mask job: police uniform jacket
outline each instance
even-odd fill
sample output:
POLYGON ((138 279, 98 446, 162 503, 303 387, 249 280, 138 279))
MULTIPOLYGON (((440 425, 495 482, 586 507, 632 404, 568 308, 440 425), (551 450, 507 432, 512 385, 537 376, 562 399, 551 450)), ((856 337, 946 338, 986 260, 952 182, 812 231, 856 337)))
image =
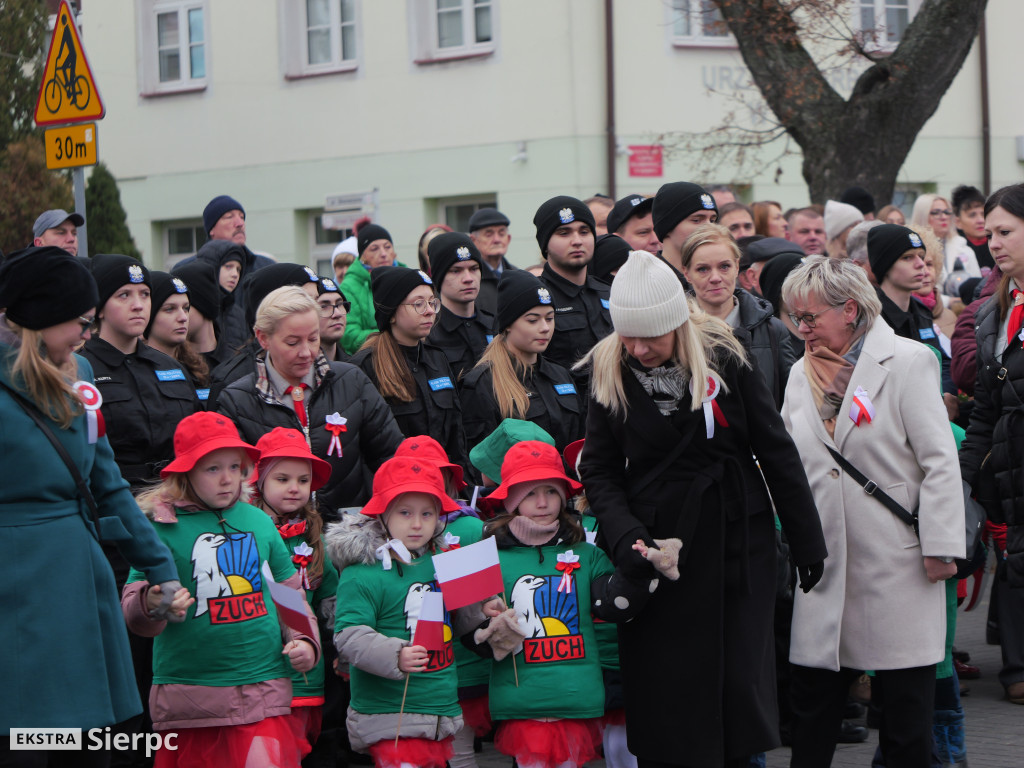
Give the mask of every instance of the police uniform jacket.
MULTIPOLYGON (((571 371, 573 365, 599 341, 613 331, 608 307, 610 286, 588 275, 584 285, 577 285, 556 274, 551 268, 549 263, 545 265, 540 279, 549 290, 555 315, 555 328, 550 344, 544 354, 547 359, 571 371)), ((589 390, 589 374, 576 370, 573 374, 581 398, 586 404, 589 390)))
POLYGON ((116 462, 134 491, 159 478, 160 469, 174 457, 173 436, 178 423, 185 417, 202 408, 189 373, 177 360, 150 347, 140 340, 134 354, 126 355, 104 340, 94 337, 85 344, 81 353, 92 365, 96 383, 102 397, 101 411, 116 462))
POLYGON ((934 348, 941 362, 941 370, 942 392, 954 394, 958 391, 952 380, 950 358, 942 348, 934 328, 934 321, 930 311, 918 300, 911 298, 908 310, 905 312, 898 306, 880 289, 875 289, 882 304, 882 317, 898 336, 923 343, 934 348))
POLYGON ((480 359, 484 350, 493 337, 494 315, 477 307, 476 314, 471 317, 460 317, 442 305, 435 324, 430 333, 429 342, 440 348, 444 353, 455 375, 455 380, 458 385, 480 359))
MULTIPOLYGON (((401 347, 416 384, 416 398, 409 403, 386 398, 385 399, 403 436, 429 435, 443 445, 451 462, 469 470, 468 452, 463 427, 461 405, 455 385, 454 374, 443 351, 428 342, 421 342, 413 347, 401 347)), ((374 385, 378 384, 373 368, 373 349, 364 349, 352 357, 351 362, 362 370, 374 385)))
MULTIPOLYGON (((550 361, 540 355, 536 364, 527 368, 521 379, 529 394, 529 407, 522 419, 535 423, 553 437, 557 448, 561 453, 568 444, 583 437, 584 428, 582 403, 577 393, 574 380, 565 368, 550 361)), ((502 419, 493 391, 493 377, 490 365, 484 364, 473 368, 464 378, 460 392, 467 443, 472 446, 480 442, 497 428, 502 419)))

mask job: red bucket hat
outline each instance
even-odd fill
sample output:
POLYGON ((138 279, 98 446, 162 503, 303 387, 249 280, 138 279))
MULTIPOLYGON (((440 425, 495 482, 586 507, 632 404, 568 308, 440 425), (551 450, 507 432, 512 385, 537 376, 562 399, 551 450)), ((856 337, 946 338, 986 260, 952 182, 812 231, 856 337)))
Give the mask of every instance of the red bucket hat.
POLYGON ((236 426, 230 419, 219 413, 201 411, 188 416, 180 421, 174 433, 175 459, 161 470, 161 478, 166 478, 169 474, 186 472, 192 469, 199 460, 210 453, 223 448, 237 448, 243 450, 255 464, 260 458, 260 452, 253 446, 241 440, 236 426))
POLYGON ((562 459, 555 446, 539 441, 523 441, 511 447, 505 455, 501 469, 502 483, 484 499, 488 506, 494 506, 508 498, 511 488, 521 483, 559 480, 566 484, 567 494, 570 498, 582 492, 583 488, 582 484, 566 475, 562 459))
POLYGON ((400 444, 395 452, 394 457, 405 456, 433 462, 440 469, 451 469, 455 477, 456 487, 460 489, 465 486, 463 469, 459 465, 451 463, 446 452, 440 443, 432 437, 424 435, 405 438, 400 444))
POLYGON ((406 457, 395 457, 383 463, 374 476, 372 497, 362 509, 362 514, 370 516, 383 514, 394 499, 404 493, 423 493, 433 496, 440 502, 443 512, 453 512, 462 508, 444 492, 444 482, 439 468, 428 458, 421 459, 406 457))
POLYGON ((327 461, 313 455, 305 440, 304 435, 296 429, 276 427, 257 441, 256 447, 259 452, 259 460, 256 465, 256 470, 250 479, 254 484, 258 481, 260 465, 265 467, 268 460, 290 458, 310 461, 312 473, 311 491, 316 491, 328 482, 331 474, 331 466, 327 461))

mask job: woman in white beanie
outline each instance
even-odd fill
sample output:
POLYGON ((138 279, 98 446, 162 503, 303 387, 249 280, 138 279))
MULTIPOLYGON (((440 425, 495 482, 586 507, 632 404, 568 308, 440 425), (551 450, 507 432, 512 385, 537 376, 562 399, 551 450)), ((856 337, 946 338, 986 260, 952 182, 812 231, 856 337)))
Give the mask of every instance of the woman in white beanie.
POLYGON ((776 546, 772 499, 776 505, 805 591, 820 579, 826 552, 818 516, 800 461, 762 377, 752 370, 742 346, 725 324, 689 304, 681 286, 667 266, 648 252, 634 251, 611 286, 610 312, 615 332, 597 344, 580 364, 593 366, 591 399, 580 473, 606 549, 627 577, 663 581, 639 616, 619 631, 629 747, 641 766, 746 766, 749 756, 779 746, 772 625, 776 575, 776 546), (701 705, 687 708, 685 715, 652 690, 699 697, 701 705), (666 539, 679 539, 678 580, 667 579, 673 564, 662 562, 666 539), (649 561, 640 554, 648 549, 663 552, 649 561), (691 381, 698 382, 696 398, 691 394, 691 381))
POLYGON ((827 242, 826 251, 831 258, 847 258, 848 254, 846 246, 847 238, 853 227, 865 220, 862 212, 853 205, 833 200, 827 200, 825 207, 824 218, 827 242))

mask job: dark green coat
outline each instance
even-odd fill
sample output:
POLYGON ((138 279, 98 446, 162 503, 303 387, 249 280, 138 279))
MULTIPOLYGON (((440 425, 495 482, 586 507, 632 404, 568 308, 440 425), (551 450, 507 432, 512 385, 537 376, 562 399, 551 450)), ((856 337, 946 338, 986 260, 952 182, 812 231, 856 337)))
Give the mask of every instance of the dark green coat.
MULTIPOLYGON (((105 727, 141 712, 125 625, 111 569, 97 541, 85 504, 79 498, 72 477, 50 442, 4 388, 0 389, 0 588, 3 619, 0 623, 0 738, 5 738, 11 727, 105 727)), ((135 503, 115 463, 107 437, 89 445, 85 415, 79 415, 68 430, 52 427, 89 484, 102 516, 107 537, 121 536, 117 543, 123 555, 155 584, 178 577, 170 554, 135 503)), ((10 386, 14 349, 0 342, 0 380, 10 386)), ((80 379, 93 381, 92 368, 84 358, 76 357, 80 379)))

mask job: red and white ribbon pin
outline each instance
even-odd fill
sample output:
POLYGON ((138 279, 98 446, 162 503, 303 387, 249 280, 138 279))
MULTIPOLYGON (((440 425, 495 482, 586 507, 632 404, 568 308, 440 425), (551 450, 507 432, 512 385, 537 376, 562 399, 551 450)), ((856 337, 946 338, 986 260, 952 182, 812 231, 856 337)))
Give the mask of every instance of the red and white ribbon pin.
POLYGON ((866 391, 861 387, 857 387, 854 394, 849 412, 849 416, 856 426, 860 426, 862 421, 872 422, 876 414, 874 407, 866 391))
MULTIPOLYGON (((716 399, 721 390, 721 383, 716 375, 710 374, 707 379, 707 388, 702 399, 707 439, 713 438, 716 423, 723 427, 729 427, 728 423, 716 399)), ((689 386, 692 398, 694 395, 694 382, 691 378, 689 386)))
POLYGON ((559 593, 564 592, 569 595, 572 590, 572 579, 571 574, 576 570, 580 568, 579 557, 572 550, 568 550, 557 555, 556 569, 563 574, 557 589, 559 593))
POLYGON ((342 458, 342 447, 340 437, 341 433, 347 431, 346 424, 348 420, 337 412, 326 416, 326 422, 325 429, 332 434, 327 453, 327 456, 331 456, 336 449, 338 458, 342 458))
POLYGON ((93 444, 105 434, 105 425, 100 410, 102 403, 102 397, 98 388, 90 382, 84 381, 77 381, 71 386, 79 398, 85 410, 89 443, 93 444))

